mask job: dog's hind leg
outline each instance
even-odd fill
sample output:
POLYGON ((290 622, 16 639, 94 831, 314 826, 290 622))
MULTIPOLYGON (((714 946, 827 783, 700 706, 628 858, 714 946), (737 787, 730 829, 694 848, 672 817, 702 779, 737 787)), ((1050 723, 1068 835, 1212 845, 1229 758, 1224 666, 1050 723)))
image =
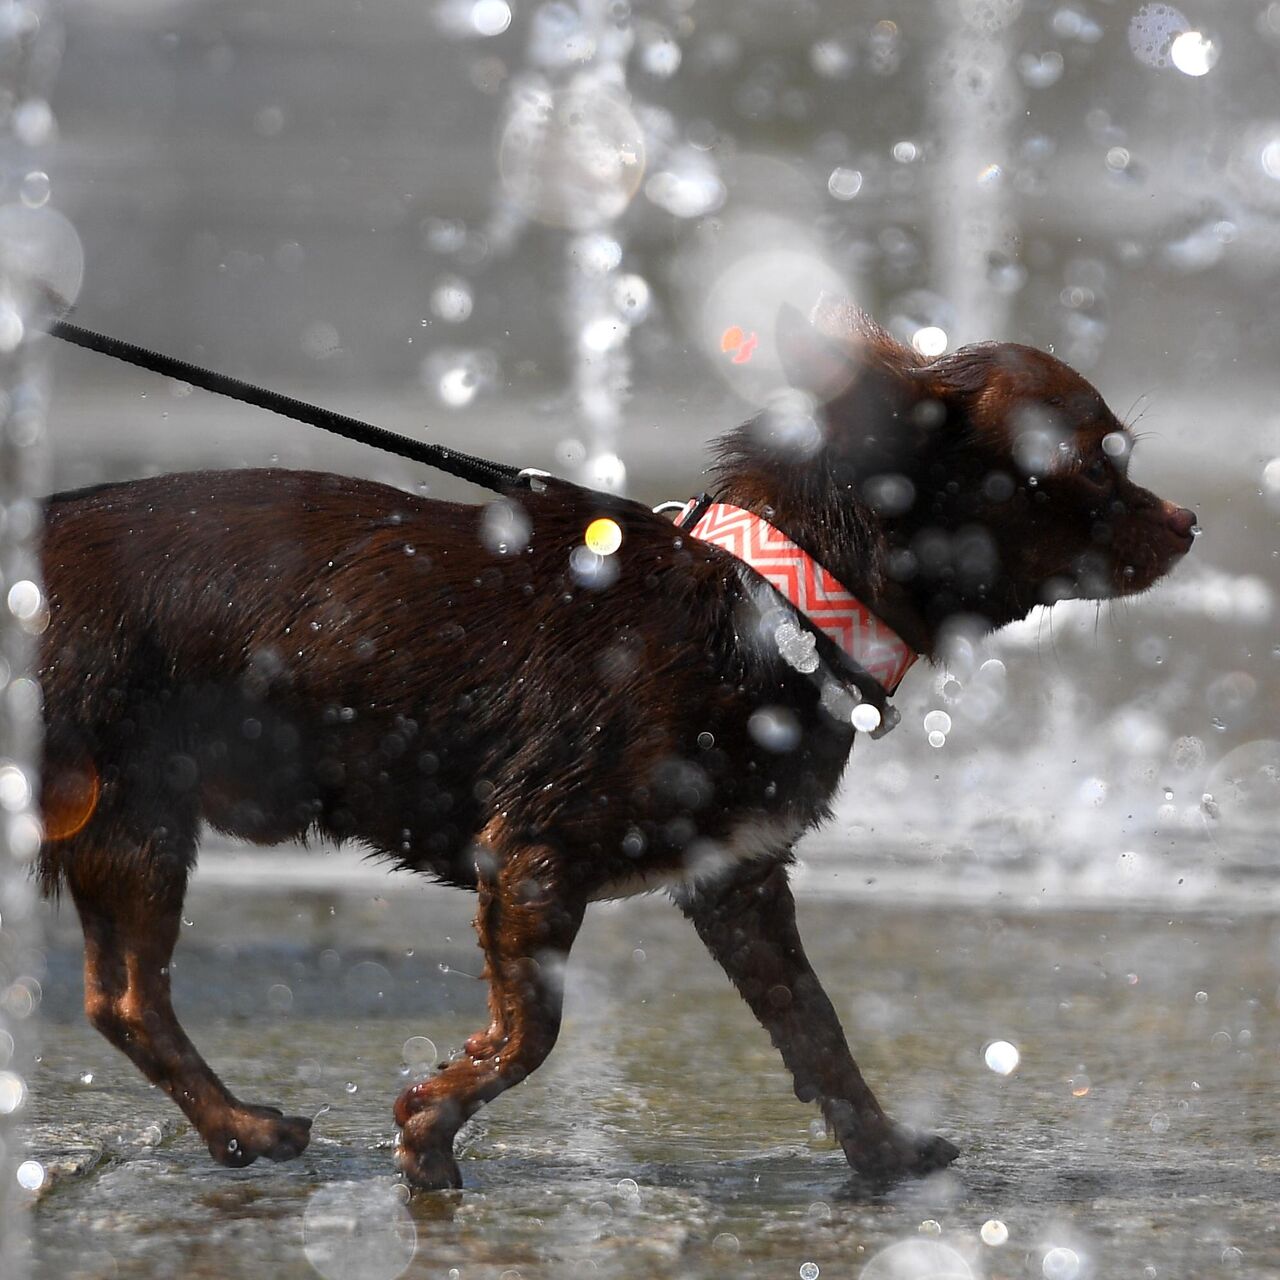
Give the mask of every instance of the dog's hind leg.
POLYGON ((476 1111, 534 1071, 550 1053, 560 1028, 563 988, 563 966, 583 918, 586 898, 565 882, 557 852, 540 845, 485 857, 479 871, 476 925, 490 983, 490 1027, 467 1041, 467 1055, 444 1065, 439 1074, 404 1091, 397 1100, 394 1117, 402 1129, 398 1158, 402 1172, 413 1185, 427 1190, 461 1186, 460 1172, 452 1152, 457 1129, 476 1111))
POLYGON ((951 1143, 939 1137, 914 1135, 887 1117, 857 1068, 833 1007, 807 959, 796 926, 794 900, 783 864, 749 864, 728 878, 680 894, 679 905, 771 1037, 793 1077, 795 1093, 801 1101, 817 1101, 853 1169, 876 1180, 923 1173, 948 1165, 959 1153, 951 1143))
POLYGON ((203 1138, 214 1158, 225 1165, 242 1168, 261 1156, 280 1161, 298 1156, 307 1145, 311 1121, 305 1118, 284 1116, 274 1108, 244 1104, 234 1097, 200 1055, 179 1024, 171 1004, 169 965, 178 934, 191 849, 176 849, 174 840, 161 834, 159 840, 105 853, 83 845, 64 861, 66 877, 83 925, 85 940, 85 1009, 90 1022, 135 1063, 145 1076, 171 1096, 203 1138))

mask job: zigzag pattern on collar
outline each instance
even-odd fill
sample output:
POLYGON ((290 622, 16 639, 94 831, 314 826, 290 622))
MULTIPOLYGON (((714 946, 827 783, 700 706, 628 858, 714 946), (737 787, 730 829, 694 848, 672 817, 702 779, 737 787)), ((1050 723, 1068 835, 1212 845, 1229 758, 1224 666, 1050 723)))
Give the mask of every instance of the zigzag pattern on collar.
POLYGON ((682 529, 688 516, 702 510, 688 534, 723 548, 752 568, 849 657, 892 693, 917 657, 904 641, 841 585, 821 564, 774 526, 748 511, 730 504, 691 499, 675 521, 682 529))

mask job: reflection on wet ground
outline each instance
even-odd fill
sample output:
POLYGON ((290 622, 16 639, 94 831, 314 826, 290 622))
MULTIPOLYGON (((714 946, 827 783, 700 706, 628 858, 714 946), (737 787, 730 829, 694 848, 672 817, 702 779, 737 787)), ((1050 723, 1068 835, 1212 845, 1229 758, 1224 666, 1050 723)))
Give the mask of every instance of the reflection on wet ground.
POLYGON ((390 1105, 408 1067, 459 1044, 484 1018, 467 897, 392 876, 310 894, 226 887, 211 877, 192 892, 174 974, 177 1007, 197 1042, 240 1095, 317 1116, 313 1146, 296 1163, 232 1172, 213 1166, 177 1111, 86 1026, 79 1012, 79 949, 68 912, 52 930, 44 992, 43 1061, 33 1081, 31 1151, 48 1173, 34 1216, 38 1280, 84 1277, 438 1277, 647 1276, 954 1277, 1271 1276, 1280 1271, 1277 1012, 1280 954, 1274 918, 1248 903, 1218 913, 968 904, 937 908, 825 896, 802 900, 802 927, 868 1077, 900 1118, 947 1133, 965 1152, 953 1171, 885 1193, 858 1184, 791 1090, 765 1035, 665 899, 594 908, 569 968, 566 1031, 546 1068, 479 1116, 462 1137, 464 1192, 401 1200, 392 1176, 390 1105), (1018 1067, 1006 1076, 989 1069, 984 1050, 997 1039, 1017 1047, 1018 1067))

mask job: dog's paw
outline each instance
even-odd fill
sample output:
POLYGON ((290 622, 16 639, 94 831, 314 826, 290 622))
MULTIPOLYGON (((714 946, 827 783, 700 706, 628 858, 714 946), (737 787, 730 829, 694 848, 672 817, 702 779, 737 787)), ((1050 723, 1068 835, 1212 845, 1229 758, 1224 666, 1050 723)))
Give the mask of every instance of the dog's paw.
POLYGON ((396 1148, 396 1157, 398 1168, 408 1184, 416 1190, 428 1191, 458 1189, 462 1186, 461 1172, 452 1152, 452 1135, 444 1136, 432 1125, 430 1115, 420 1114, 411 1119, 404 1129, 396 1148))
POLYGON ((938 1135, 914 1135, 914 1157, 910 1166, 910 1172, 922 1175, 947 1167, 961 1155, 960 1149, 948 1140, 938 1135))
POLYGON ((878 1183, 895 1181, 908 1177, 922 1177, 947 1167, 961 1155, 959 1148, 939 1135, 923 1134, 895 1125, 887 1132, 873 1139, 864 1136, 843 1142, 842 1146, 849 1163, 859 1175, 878 1183))
POLYGON ((279 1109, 265 1106, 242 1106, 236 1108, 206 1141, 214 1160, 229 1167, 240 1168, 248 1166, 261 1156, 274 1161, 283 1161, 295 1158, 305 1150, 309 1142, 312 1121, 308 1118, 284 1115, 279 1109))

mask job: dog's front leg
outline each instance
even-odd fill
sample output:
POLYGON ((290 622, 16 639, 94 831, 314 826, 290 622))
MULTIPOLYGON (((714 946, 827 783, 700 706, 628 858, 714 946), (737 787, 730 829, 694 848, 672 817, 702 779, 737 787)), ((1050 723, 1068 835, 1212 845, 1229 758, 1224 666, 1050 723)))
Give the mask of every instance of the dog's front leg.
POLYGON ((883 1181, 905 1174, 922 1174, 948 1165, 960 1152, 941 1137, 916 1135, 891 1120, 881 1108, 852 1057, 836 1013, 806 957, 796 926, 794 900, 783 864, 752 864, 741 868, 727 878, 689 890, 679 897, 679 905, 769 1034, 793 1076, 796 1096, 802 1101, 817 1101, 853 1169, 869 1177, 883 1181))
POLYGON ((396 1102, 395 1117, 402 1130, 397 1160, 408 1182, 424 1190, 461 1186, 461 1176, 452 1151, 457 1130, 479 1108, 525 1078, 545 1060, 557 1038, 561 1017, 564 963, 583 918, 586 899, 567 885, 558 852, 544 846, 528 846, 506 853, 495 843, 482 852, 478 869, 479 908, 475 922, 490 984, 490 1027, 467 1040, 465 1056, 445 1064, 437 1076, 406 1089, 396 1102))

